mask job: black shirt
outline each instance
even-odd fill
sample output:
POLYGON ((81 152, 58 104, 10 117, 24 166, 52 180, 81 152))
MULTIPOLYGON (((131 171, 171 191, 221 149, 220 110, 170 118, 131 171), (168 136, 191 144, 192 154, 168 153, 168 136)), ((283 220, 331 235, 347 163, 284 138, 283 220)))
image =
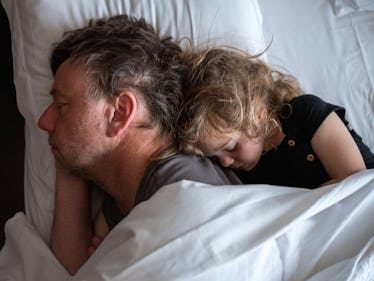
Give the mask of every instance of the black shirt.
MULTIPOLYGON (((258 183, 309 188, 314 188, 331 179, 313 150, 311 144, 311 140, 314 134, 322 123, 331 112, 336 112, 347 127, 348 123, 345 117, 345 109, 335 105, 327 103, 318 97, 313 95, 304 95, 293 99, 281 109, 280 119, 285 136, 280 145, 264 154, 255 168, 250 171, 234 171, 245 184, 258 183)), ((363 142, 361 138, 354 130, 349 130, 359 148, 367 168, 374 168, 374 156, 363 142)))

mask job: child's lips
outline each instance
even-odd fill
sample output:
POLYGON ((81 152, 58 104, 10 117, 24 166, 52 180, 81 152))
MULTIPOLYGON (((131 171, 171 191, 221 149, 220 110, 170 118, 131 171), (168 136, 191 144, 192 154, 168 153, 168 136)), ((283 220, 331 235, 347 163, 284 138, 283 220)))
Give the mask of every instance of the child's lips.
POLYGON ((244 164, 236 168, 235 169, 239 170, 248 171, 252 168, 251 165, 247 164, 244 164))
POLYGON ((238 165, 232 166, 234 169, 239 170, 243 170, 243 169, 245 166, 245 164, 241 164, 243 165, 238 165))

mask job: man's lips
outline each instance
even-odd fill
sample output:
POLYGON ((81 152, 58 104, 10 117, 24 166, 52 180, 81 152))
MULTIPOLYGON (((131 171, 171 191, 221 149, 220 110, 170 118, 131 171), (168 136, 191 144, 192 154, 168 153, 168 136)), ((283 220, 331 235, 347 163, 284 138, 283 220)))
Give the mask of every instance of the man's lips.
POLYGON ((51 145, 51 150, 54 155, 56 155, 58 151, 56 147, 52 146, 51 145))
POLYGON ((51 136, 48 141, 48 143, 51 148, 55 148, 56 146, 56 145, 52 139, 51 140, 51 136))
POLYGON ((57 146, 51 141, 49 141, 49 145, 51 149, 51 151, 55 154, 58 150, 57 146))

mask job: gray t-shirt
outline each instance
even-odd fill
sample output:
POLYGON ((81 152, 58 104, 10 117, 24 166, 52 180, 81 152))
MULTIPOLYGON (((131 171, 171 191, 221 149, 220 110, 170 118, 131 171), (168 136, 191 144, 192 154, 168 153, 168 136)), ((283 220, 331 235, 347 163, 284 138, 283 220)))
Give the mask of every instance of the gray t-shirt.
MULTIPOLYGON (((215 185, 241 184, 241 182, 231 170, 232 169, 226 169, 219 166, 208 159, 199 157, 180 154, 178 154, 166 159, 153 161, 147 169, 142 179, 138 188, 135 200, 135 205, 149 199, 157 190, 166 185, 183 180, 188 180, 215 185)), ((103 212, 107 223, 110 229, 120 222, 124 217, 113 198, 107 195, 103 204, 103 212)))

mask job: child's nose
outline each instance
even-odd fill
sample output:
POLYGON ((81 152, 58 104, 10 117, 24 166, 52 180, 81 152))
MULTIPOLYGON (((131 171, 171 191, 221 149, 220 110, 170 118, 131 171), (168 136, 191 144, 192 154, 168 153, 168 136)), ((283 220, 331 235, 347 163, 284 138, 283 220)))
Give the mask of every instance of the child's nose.
POLYGON ((57 118, 57 111, 55 106, 53 102, 52 104, 48 106, 48 108, 44 111, 40 117, 38 122, 38 126, 39 128, 48 132, 52 132, 53 131, 55 127, 55 123, 57 118))
POLYGON ((233 164, 234 160, 231 157, 227 156, 221 156, 219 160, 222 166, 224 167, 228 167, 233 164))

